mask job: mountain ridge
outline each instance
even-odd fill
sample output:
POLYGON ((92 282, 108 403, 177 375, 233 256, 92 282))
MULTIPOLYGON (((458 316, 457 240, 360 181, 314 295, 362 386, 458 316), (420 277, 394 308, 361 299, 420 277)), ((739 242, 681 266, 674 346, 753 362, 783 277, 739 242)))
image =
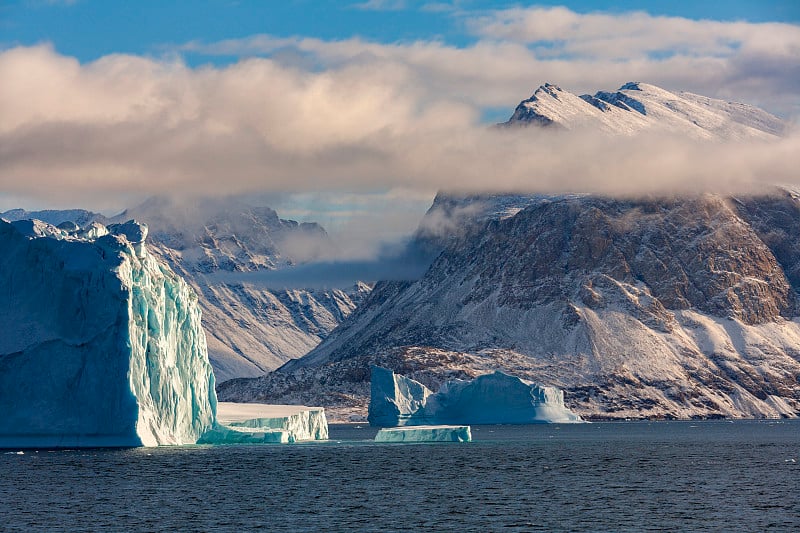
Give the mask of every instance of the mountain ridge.
POLYGON ((559 127, 568 129, 597 128, 608 134, 634 135, 644 131, 661 131, 686 135, 692 138, 726 140, 774 139, 785 133, 787 126, 782 120, 756 107, 745 104, 715 99, 687 92, 674 93, 653 85, 639 82, 628 82, 615 92, 599 91, 594 94, 575 95, 554 84, 547 83, 536 89, 531 97, 520 102, 509 119, 500 125, 506 127, 533 125, 559 127))

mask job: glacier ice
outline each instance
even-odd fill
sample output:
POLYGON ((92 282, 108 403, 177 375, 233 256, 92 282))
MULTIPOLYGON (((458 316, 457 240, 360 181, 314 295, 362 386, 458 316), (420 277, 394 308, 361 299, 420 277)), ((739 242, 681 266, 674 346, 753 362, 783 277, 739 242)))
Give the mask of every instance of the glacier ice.
POLYGON ((60 228, 38 221, 0 222, 0 322, 4 325, 0 346, 0 447, 47 447, 128 446, 195 443, 214 424, 216 397, 196 295, 182 279, 146 251, 146 226, 131 221, 105 229, 95 225, 83 231, 60 228))
POLYGON ((371 391, 368 419, 371 425, 380 427, 449 424, 519 424, 581 422, 580 417, 565 407, 563 392, 558 388, 534 384, 499 371, 480 376, 471 381, 453 380, 445 382, 437 393, 433 393, 420 383, 381 367, 372 366, 371 391))
POLYGON ((290 443, 302 441, 328 440, 328 427, 324 409, 317 407, 311 407, 292 405, 269 405, 265 404, 218 402, 217 407, 217 424, 200 439, 199 444, 268 443, 290 443))
POLYGON ((397 443, 408 442, 471 442, 472 439, 470 426, 461 425, 457 426, 445 425, 440 425, 436 426, 413 426, 381 428, 374 439, 377 442, 393 442, 397 443))

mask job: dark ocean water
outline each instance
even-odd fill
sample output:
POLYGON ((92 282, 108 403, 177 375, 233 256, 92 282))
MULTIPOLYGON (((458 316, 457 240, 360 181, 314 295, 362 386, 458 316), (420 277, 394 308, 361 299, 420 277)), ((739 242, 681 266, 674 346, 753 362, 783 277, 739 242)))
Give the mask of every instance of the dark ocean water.
POLYGON ((381 445, 369 442, 376 431, 367 427, 331 426, 332 442, 320 444, 103 450, 0 452, 0 531, 65 531, 88 530, 141 531, 511 531, 800 531, 800 421, 708 421, 704 422, 645 422, 526 426, 475 426, 472 443, 381 445))

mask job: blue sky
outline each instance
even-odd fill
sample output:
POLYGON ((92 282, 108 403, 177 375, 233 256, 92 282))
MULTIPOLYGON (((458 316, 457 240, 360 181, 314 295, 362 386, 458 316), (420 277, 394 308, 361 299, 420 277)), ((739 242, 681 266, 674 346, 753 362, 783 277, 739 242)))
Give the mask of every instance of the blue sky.
MULTIPOLYGON (((578 13, 645 11, 651 14, 728 21, 741 20, 753 22, 800 22, 800 2, 793 0, 653 1, 649 2, 623 1, 610 2, 580 1, 496 2, 476 0, 452 3, 429 1, 379 1, 371 8, 364 6, 367 2, 316 0, 165 1, 143 0, 132 2, 94 0, 13 0, 0 3, 0 44, 4 47, 51 42, 60 53, 88 61, 113 53, 156 55, 164 54, 164 46, 199 40, 207 42, 265 34, 287 37, 300 35, 330 40, 358 37, 383 43, 434 39, 459 46, 474 42, 477 38, 464 31, 463 18, 468 14, 519 6, 565 6, 578 13)), ((232 57, 199 57, 188 53, 187 61, 194 63, 210 61, 217 63, 233 61, 232 57)))
MULTIPOLYGON (((545 192, 586 186, 592 157, 576 158, 567 142, 555 154, 544 144, 517 140, 513 146, 487 134, 487 126, 509 117, 516 105, 546 81, 577 94, 616 89, 627 81, 645 81, 672 91, 684 90, 716 98, 754 104, 791 121, 800 116, 800 1, 514 2, 410 0, 176 1, 25 0, 0 2, 0 208, 83 207, 110 212, 155 194, 202 195, 240 194, 267 199, 283 216, 314 221, 380 249, 380 240, 412 232, 438 189, 519 186, 545 192), (586 162, 587 169, 575 169, 575 159, 586 162)), ((731 167, 747 179, 763 175, 764 161, 797 169, 794 140, 731 167)), ((606 169, 605 179, 590 182, 594 190, 619 190, 622 182, 635 189, 639 170, 630 164, 606 169)), ((703 187, 716 188, 717 168, 709 164, 696 179, 703 187)), ((615 146, 599 153, 630 152, 628 146, 615 146)))

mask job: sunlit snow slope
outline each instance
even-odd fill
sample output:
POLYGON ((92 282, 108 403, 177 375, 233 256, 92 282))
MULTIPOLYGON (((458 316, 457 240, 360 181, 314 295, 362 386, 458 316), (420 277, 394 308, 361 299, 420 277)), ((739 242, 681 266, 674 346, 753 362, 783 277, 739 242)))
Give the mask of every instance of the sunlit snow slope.
POLYGON ((685 92, 671 92, 650 84, 635 82, 625 83, 617 92, 600 91, 594 94, 577 96, 555 85, 549 83, 539 87, 530 98, 522 101, 504 126, 530 125, 563 127, 569 129, 596 127, 608 133, 633 135, 643 131, 656 129, 700 139, 735 140, 764 139, 775 138, 784 132, 785 124, 778 118, 758 108, 744 104, 714 99, 685 92))

